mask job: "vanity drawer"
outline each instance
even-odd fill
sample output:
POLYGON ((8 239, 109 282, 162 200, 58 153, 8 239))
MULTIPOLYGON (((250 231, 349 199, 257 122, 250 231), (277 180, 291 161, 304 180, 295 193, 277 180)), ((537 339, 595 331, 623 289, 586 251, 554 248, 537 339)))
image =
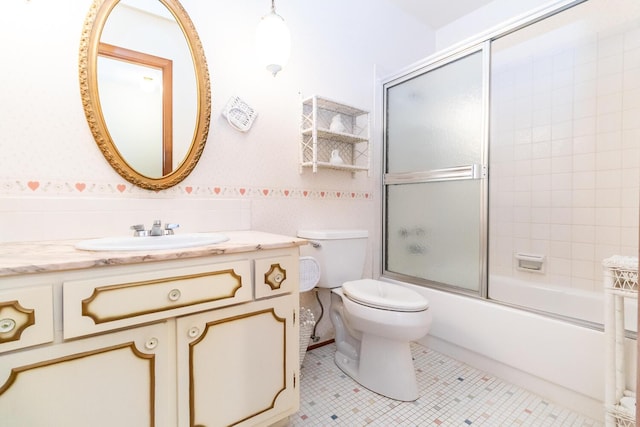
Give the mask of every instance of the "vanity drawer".
POLYGON ((69 281, 63 283, 63 303, 64 335, 65 339, 177 316, 203 310, 235 304, 251 300, 252 297, 249 260, 211 264, 153 272, 108 277, 87 280, 69 281))
POLYGON ((298 287, 299 275, 299 262, 297 256, 287 255, 257 259, 256 258, 254 267, 255 275, 255 295, 256 299, 287 293, 294 291, 298 287))
POLYGON ((53 341, 54 333, 53 316, 52 289, 51 285, 31 288, 24 288, 4 291, 0 291, 0 353, 53 341))

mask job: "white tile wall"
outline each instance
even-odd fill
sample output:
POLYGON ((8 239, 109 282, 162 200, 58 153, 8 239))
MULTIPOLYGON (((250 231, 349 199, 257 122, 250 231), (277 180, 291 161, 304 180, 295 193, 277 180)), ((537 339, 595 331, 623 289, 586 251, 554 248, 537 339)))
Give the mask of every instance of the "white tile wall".
POLYGON ((579 30, 575 27, 566 41, 560 38, 553 43, 521 44, 501 39, 494 44, 490 151, 490 273, 555 286, 566 286, 584 290, 601 291, 601 259, 615 254, 638 255, 638 200, 640 173, 640 21, 636 19, 597 29, 586 26, 586 32, 577 37, 579 30), (547 257, 547 268, 544 276, 515 270, 514 254, 518 252, 540 253, 547 257))

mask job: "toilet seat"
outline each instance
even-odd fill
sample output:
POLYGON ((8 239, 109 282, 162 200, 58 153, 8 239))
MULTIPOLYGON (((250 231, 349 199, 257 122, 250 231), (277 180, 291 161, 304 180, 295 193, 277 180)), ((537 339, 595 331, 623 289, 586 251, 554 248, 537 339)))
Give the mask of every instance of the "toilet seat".
POLYGON ((408 312, 422 311, 428 309, 429 303, 427 299, 417 292, 411 289, 398 285, 371 279, 362 279, 353 281, 345 282, 342 286, 343 294, 348 298, 358 303, 375 308, 395 311, 408 312))

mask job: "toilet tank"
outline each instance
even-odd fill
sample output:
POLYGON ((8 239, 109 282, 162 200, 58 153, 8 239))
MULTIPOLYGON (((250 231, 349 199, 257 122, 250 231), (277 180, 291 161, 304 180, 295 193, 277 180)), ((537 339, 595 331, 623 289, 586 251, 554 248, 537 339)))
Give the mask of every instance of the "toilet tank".
POLYGON ((352 229, 328 229, 324 230, 298 230, 298 237, 308 239, 311 243, 300 247, 300 255, 314 257, 320 265, 320 278, 317 286, 324 288, 340 287, 346 281, 361 279, 363 274, 367 245, 368 230, 352 229))

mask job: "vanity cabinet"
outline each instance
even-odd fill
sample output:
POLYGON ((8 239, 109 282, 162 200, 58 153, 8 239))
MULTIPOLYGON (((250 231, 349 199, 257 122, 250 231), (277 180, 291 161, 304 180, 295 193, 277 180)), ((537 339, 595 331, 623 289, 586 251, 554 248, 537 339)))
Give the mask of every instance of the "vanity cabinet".
POLYGON ((299 406, 298 319, 298 246, 265 250, 256 245, 258 250, 237 254, 221 255, 0 278, 0 325, 17 325, 10 331, 0 332, 0 424, 14 427, 75 426, 163 427, 184 426, 269 426, 296 412, 299 406))
POLYGON ((323 168, 349 171, 353 173, 360 171, 370 171, 369 120, 369 115, 367 111, 315 95, 302 101, 300 157, 300 172, 309 167, 314 173, 323 168))

